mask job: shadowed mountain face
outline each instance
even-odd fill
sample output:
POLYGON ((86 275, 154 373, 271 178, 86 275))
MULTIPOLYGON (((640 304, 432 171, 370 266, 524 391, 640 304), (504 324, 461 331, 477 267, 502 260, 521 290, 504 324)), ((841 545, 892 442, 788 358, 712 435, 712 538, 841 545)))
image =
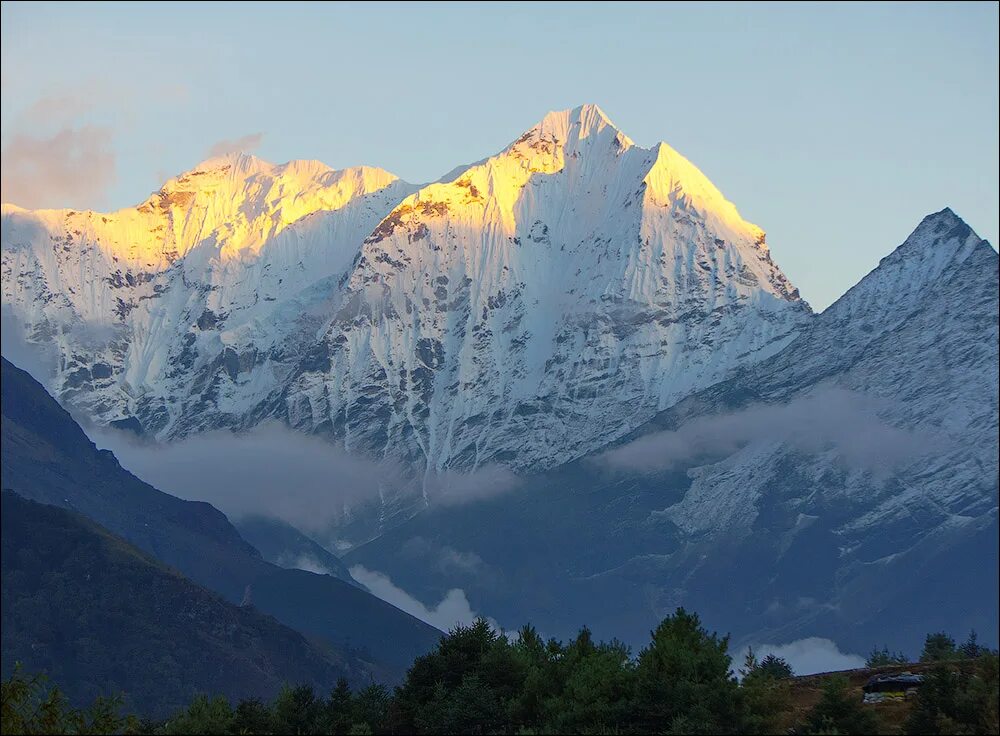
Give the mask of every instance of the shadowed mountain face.
POLYGON ((2 493, 2 669, 5 678, 19 661, 29 673, 44 672, 80 707, 100 695, 124 692, 127 707, 150 717, 163 717, 187 705, 196 693, 220 693, 234 700, 247 697, 273 698, 285 681, 311 683, 322 690, 333 687, 339 676, 363 684, 371 676, 369 665, 352 653, 316 647, 298 633, 249 607, 239 607, 189 581, 175 571, 79 514, 26 500, 7 490, 2 493))
POLYGON ((248 541, 270 562, 284 568, 299 569, 329 575, 356 585, 347 568, 341 560, 318 543, 291 525, 279 520, 259 515, 250 515, 238 518, 234 522, 242 537, 248 541))
POLYGON ((657 620, 678 604, 699 611, 711 627, 732 632, 737 642, 781 643, 812 636, 828 637, 858 653, 884 642, 914 653, 927 630, 967 631, 973 627, 995 645, 998 625, 997 476, 998 448, 998 254, 948 209, 926 218, 908 240, 777 355, 681 402, 606 450, 525 481, 525 487, 511 496, 461 508, 432 508, 386 535, 349 553, 344 561, 383 572, 423 601, 437 600, 451 587, 464 589, 472 606, 510 627, 529 620, 547 634, 565 636, 586 621, 598 634, 640 643, 657 620), (476 561, 475 569, 449 569, 440 561, 459 554, 476 561))
POLYGON ((185 501, 156 490, 121 468, 111 452, 98 450, 72 418, 29 375, 2 359, 2 486, 30 500, 71 509, 93 520, 198 583, 239 604, 248 593, 255 608, 308 635, 316 636, 336 647, 357 649, 368 659, 377 678, 391 681, 399 677, 414 658, 435 644, 439 632, 351 584, 331 576, 280 568, 263 560, 257 551, 244 541, 222 513, 206 503, 185 501))

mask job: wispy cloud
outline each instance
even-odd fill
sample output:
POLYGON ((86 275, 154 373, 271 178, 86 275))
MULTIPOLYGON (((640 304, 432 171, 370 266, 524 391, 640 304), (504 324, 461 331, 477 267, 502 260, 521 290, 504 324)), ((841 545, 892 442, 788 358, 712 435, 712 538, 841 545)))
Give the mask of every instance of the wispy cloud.
POLYGON ((212 158, 226 155, 230 153, 239 152, 249 153, 255 151, 260 145, 264 136, 263 132, 256 132, 234 139, 226 139, 218 141, 209 148, 206 154, 207 158, 212 158))
POLYGON ((429 501, 433 504, 444 506, 455 506, 482 501, 510 492, 519 486, 520 480, 517 475, 507 468, 499 465, 488 465, 468 473, 449 470, 445 470, 435 474, 427 481, 429 501))
POLYGON ((378 498, 380 486, 401 484, 398 467, 351 454, 325 441, 271 422, 239 435, 226 431, 210 432, 169 444, 154 444, 140 441, 121 431, 88 429, 96 444, 113 450, 123 466, 159 489, 186 499, 207 501, 233 517, 257 514, 279 519, 309 533, 324 533, 350 509, 378 498))
MULTIPOLYGON (((427 606, 393 583, 389 577, 379 572, 370 570, 360 565, 355 565, 349 570, 353 578, 366 587, 372 594, 423 621, 443 631, 448 631, 459 625, 467 626, 473 623, 480 615, 473 611, 464 590, 457 588, 450 589, 437 605, 427 606)), ((493 628, 499 631, 500 627, 495 621, 486 617, 493 628)))
MULTIPOLYGON (((161 490, 187 499, 208 501, 235 518, 256 514, 281 520, 310 534, 325 538, 347 515, 360 513, 366 505, 379 503, 382 495, 419 497, 423 494, 431 506, 471 503, 505 493, 517 486, 517 477, 507 469, 491 466, 469 474, 450 471, 428 474, 393 462, 350 453, 324 440, 271 421, 239 435, 225 430, 207 432, 183 440, 162 444, 144 441, 127 432, 89 427, 88 433, 96 443, 113 451, 123 466, 161 490)), ((471 560, 457 557, 451 563, 471 560)))
POLYGON ((63 127, 51 135, 37 135, 23 132, 13 134, 3 146, 0 158, 0 188, 2 201, 30 208, 74 207, 78 209, 97 208, 106 203, 109 190, 116 177, 116 162, 111 129, 103 126, 86 125, 79 127, 63 127))
POLYGON ((47 384, 57 369, 59 362, 58 349, 50 342, 39 344, 27 342, 22 321, 16 317, 13 308, 8 304, 2 304, 0 308, 0 353, 12 363, 28 373, 42 384, 47 384))
POLYGON ((684 423, 676 430, 653 433, 598 455, 596 461, 615 469, 645 472, 666 470, 703 459, 729 455, 749 443, 761 441, 781 441, 803 452, 819 452, 833 449, 847 465, 882 472, 914 458, 931 447, 939 446, 943 439, 927 432, 918 432, 894 427, 880 418, 877 412, 882 406, 879 400, 858 392, 829 386, 781 405, 756 404, 731 413, 699 417, 684 423))
POLYGON ((18 123, 19 128, 30 127, 60 127, 77 122, 86 114, 93 110, 96 104, 93 94, 60 94, 41 97, 28 106, 19 116, 18 123))
POLYGON ((420 536, 416 536, 408 540, 401 546, 400 551, 407 559, 416 560, 446 575, 456 575, 480 578, 489 573, 487 566, 483 559, 476 553, 457 550, 447 545, 443 545, 420 536))

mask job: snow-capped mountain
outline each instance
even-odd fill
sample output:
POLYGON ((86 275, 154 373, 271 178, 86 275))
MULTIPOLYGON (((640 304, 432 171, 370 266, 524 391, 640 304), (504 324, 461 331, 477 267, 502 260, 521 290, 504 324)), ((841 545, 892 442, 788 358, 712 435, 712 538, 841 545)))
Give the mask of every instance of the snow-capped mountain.
POLYGON ((230 411, 241 401, 251 406, 256 395, 266 395, 270 388, 259 374, 253 386, 237 379, 253 360, 244 352, 237 355, 230 345, 258 341, 264 351, 287 329, 290 298, 323 278, 339 275, 350 263, 358 243, 412 187, 379 169, 364 168, 334 171, 317 162, 294 162, 277 167, 247 155, 205 161, 195 170, 171 180, 138 207, 105 215, 89 211, 28 211, 4 204, 2 277, 3 301, 34 343, 57 348, 58 366, 48 385, 60 399, 101 423, 123 422, 163 438, 191 426, 211 426, 214 414, 230 411))
POLYGON ((603 451, 528 479, 522 489, 495 501, 422 514, 349 553, 347 563, 378 570, 431 604, 456 587, 464 590, 472 606, 512 628, 529 619, 555 636, 569 636, 585 620, 597 634, 641 642, 651 627, 678 604, 697 610, 712 627, 732 633, 736 642, 782 643, 814 636, 831 638, 850 651, 863 652, 882 643, 916 653, 927 630, 966 632, 972 627, 996 645, 998 608, 998 330, 998 254, 948 209, 926 217, 909 238, 779 353, 681 401, 603 451), (475 561, 474 570, 445 565, 443 561, 458 557, 475 561))
POLYGON ((245 429, 269 418, 333 438, 354 452, 405 459, 430 470, 473 468, 496 462, 527 470, 557 465, 613 441, 692 392, 705 388, 782 349, 812 315, 770 257, 760 228, 746 222, 702 173, 665 143, 646 150, 634 144, 594 105, 550 114, 498 154, 418 189, 378 169, 331 170, 313 161, 274 166, 245 155, 212 160, 169 182, 141 206, 106 215, 92 212, 3 210, 3 302, 32 342, 56 347, 58 367, 47 383, 55 395, 99 423, 127 426, 164 441, 215 428, 245 429))
POLYGON ((455 587, 465 591, 473 607, 512 627, 530 619, 550 634, 568 636, 585 621, 601 635, 639 639, 676 605, 686 605, 738 639, 779 642, 806 636, 831 636, 857 650, 880 642, 910 648, 927 629, 997 628, 998 254, 949 209, 928 216, 900 247, 824 313, 814 316, 772 261, 763 238, 695 167, 666 145, 637 147, 595 106, 550 114, 495 156, 454 170, 433 184, 415 187, 375 168, 334 171, 311 161, 275 166, 244 155, 206 161, 135 208, 109 214, 3 208, 3 318, 57 358, 47 386, 60 401, 100 424, 124 426, 165 442, 220 428, 247 430, 273 420, 342 445, 351 453, 403 461, 426 473, 507 465, 520 473, 520 485, 504 497, 431 509, 410 488, 380 487, 375 507, 350 508, 329 536, 351 549, 347 562, 383 572, 430 606, 455 587))

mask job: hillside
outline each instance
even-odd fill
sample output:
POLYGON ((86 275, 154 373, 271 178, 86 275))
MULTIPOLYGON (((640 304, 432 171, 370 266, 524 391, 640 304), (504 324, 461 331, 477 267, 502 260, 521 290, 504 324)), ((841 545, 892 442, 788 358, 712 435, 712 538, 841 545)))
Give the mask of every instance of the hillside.
POLYGON ((2 673, 7 677, 19 661, 28 672, 44 672, 61 687, 75 706, 89 703, 99 694, 125 693, 125 707, 159 718, 186 704, 197 692, 217 692, 231 698, 274 697, 285 681, 310 683, 321 690, 330 689, 341 675, 361 684, 370 676, 370 666, 353 653, 322 650, 291 629, 249 607, 238 607, 201 587, 79 514, 23 499, 9 490, 2 493, 2 673))
MULTIPOLYGON (((872 676, 884 674, 897 674, 905 672, 926 675, 942 664, 938 663, 915 662, 906 664, 823 673, 791 678, 787 685, 791 710, 784 712, 779 722, 783 733, 793 733, 796 725, 802 723, 805 717, 821 701, 824 686, 834 677, 846 677, 850 696, 861 700, 863 695, 862 687, 872 676)), ((879 726, 878 734, 906 734, 906 722, 914 708, 915 700, 888 700, 881 703, 864 705, 876 716, 879 726)), ((944 666, 951 670, 974 671, 975 661, 953 661, 944 666)))
POLYGON ((2 475, 4 488, 35 501, 71 509, 91 519, 201 585, 220 593, 233 604, 243 601, 249 587, 254 606, 304 634, 319 637, 332 646, 365 650, 377 679, 390 682, 400 678, 411 660, 434 645, 440 632, 348 582, 326 575, 277 567, 262 559, 259 552, 247 543, 222 513, 207 503, 185 501, 155 489, 124 470, 111 452, 98 450, 72 418, 28 375, 2 358, 2 475))

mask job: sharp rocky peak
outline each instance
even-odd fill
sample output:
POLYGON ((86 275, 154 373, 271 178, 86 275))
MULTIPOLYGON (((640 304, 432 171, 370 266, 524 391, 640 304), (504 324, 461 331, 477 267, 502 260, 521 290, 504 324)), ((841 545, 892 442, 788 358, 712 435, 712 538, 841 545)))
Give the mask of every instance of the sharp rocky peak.
POLYGON ((880 261, 879 265, 824 312, 824 319, 846 320, 862 313, 869 315, 882 314, 890 321, 904 318, 918 304, 925 293, 954 268, 964 263, 973 252, 982 247, 990 248, 957 214, 947 207, 940 211, 926 216, 904 242, 891 253, 880 261))

